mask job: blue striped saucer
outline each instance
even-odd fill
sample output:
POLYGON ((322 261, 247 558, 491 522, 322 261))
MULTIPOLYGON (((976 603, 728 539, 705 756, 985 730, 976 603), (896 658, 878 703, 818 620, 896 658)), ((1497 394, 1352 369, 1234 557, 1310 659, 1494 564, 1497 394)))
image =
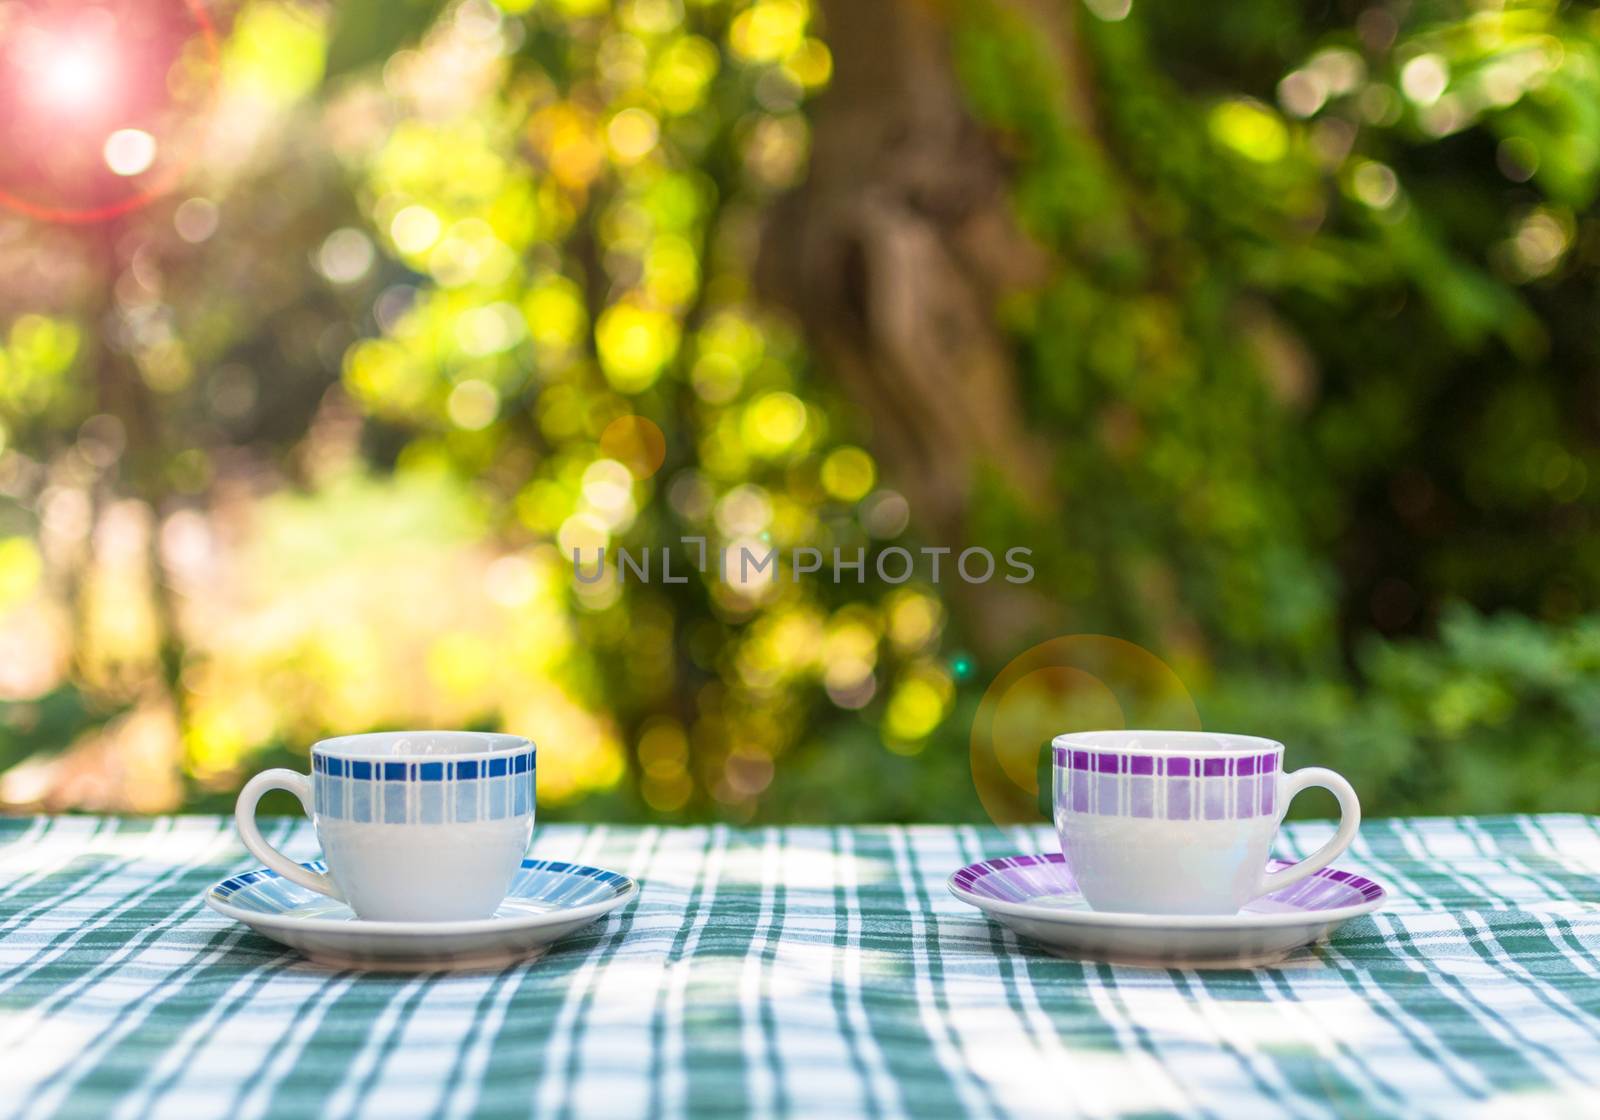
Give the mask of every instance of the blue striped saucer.
MULTIPOLYGON (((562 861, 524 859, 505 900, 491 918, 470 921, 410 922, 361 920, 344 904, 301 887, 264 868, 228 878, 209 888, 203 900, 215 912, 248 925, 259 934, 293 948, 315 962, 336 968, 418 972, 441 970, 496 968, 541 956, 552 943, 631 900, 640 890, 636 881, 618 872, 562 861)), ((322 873, 327 865, 319 860, 302 865, 322 873)))

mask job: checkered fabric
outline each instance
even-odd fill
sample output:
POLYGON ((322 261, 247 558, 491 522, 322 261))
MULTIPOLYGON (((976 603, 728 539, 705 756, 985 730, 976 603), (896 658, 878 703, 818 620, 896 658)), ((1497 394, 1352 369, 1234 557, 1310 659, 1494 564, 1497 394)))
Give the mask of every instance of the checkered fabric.
MULTIPOLYGON (((541 827, 532 853, 614 867, 642 880, 638 900, 558 945, 542 960, 491 973, 400 976, 326 971, 202 907, 202 889, 250 866, 227 822, 209 816, 130 820, 77 817, 0 820, 0 1115, 113 1117, 708 1116, 721 1114, 902 1117, 1163 1113, 1260 1116, 1600 1114, 1600 820, 1573 816, 1368 821, 1344 865, 1383 881, 1393 894, 1386 911, 1350 922, 1327 944, 1271 969, 1202 972, 1061 961, 1025 944, 948 895, 944 878, 966 861, 1051 847, 1050 830, 975 827, 707 829, 541 827)), ((268 821, 268 837, 302 859, 316 854, 307 825, 268 821)), ((1301 855, 1328 834, 1325 823, 1292 826, 1279 851, 1301 855)))

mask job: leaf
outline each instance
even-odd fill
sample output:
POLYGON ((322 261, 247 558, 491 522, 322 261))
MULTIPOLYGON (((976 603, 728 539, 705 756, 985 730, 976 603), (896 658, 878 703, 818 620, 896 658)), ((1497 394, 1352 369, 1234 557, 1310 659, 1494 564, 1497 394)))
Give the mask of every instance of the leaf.
POLYGON ((396 51, 420 38, 436 18, 442 5, 442 0, 341 0, 336 6, 328 47, 324 75, 324 82, 349 74, 386 59, 396 51))

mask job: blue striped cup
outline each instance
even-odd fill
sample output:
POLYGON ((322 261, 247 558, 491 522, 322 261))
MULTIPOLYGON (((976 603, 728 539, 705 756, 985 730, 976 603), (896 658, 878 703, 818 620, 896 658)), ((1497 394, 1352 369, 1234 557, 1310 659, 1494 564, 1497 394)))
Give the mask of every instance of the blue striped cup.
POLYGON ((285 769, 268 770, 250 779, 239 795, 234 818, 246 848, 272 870, 298 885, 348 904, 360 919, 382 921, 445 921, 489 918, 505 897, 531 839, 534 817, 535 745, 513 735, 446 731, 400 731, 346 736, 319 741, 311 748, 311 775, 285 769), (293 792, 312 819, 329 872, 317 873, 287 858, 264 840, 254 820, 259 798, 272 788, 293 792))

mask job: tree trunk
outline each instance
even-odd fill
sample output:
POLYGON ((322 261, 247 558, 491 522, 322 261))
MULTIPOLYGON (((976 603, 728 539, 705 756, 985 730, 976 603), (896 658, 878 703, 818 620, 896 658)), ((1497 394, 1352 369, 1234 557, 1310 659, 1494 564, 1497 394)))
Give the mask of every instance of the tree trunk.
MULTIPOLYGON (((925 0, 821 0, 825 31, 834 59, 834 82, 816 106, 812 157, 807 181, 774 207, 767 224, 756 276, 763 294, 797 314, 821 363, 865 409, 872 425, 871 442, 889 481, 907 496, 918 534, 956 549, 970 543, 969 505, 977 472, 988 468, 1026 504, 1049 492, 1047 451, 1027 428, 1010 346, 995 321, 995 306, 1005 291, 1042 282, 1049 268, 1049 255, 1018 230, 1011 215, 1007 161, 968 109, 952 64, 948 8, 925 0)), ((1017 631, 1039 625, 1039 598, 999 581, 979 586, 951 588, 979 647, 1014 644, 1017 631)), ((1061 7, 1041 34, 1057 36, 1068 30, 1061 7)))

